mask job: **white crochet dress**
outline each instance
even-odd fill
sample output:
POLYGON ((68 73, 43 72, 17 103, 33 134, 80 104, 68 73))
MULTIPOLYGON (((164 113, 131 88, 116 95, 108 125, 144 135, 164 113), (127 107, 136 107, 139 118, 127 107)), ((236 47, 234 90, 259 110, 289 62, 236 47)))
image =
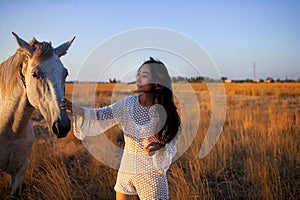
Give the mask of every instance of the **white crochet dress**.
POLYGON ((115 190, 118 192, 131 195, 139 195, 140 199, 168 199, 168 186, 166 177, 166 173, 176 153, 176 138, 163 148, 155 152, 153 156, 147 155, 143 150, 146 145, 152 142, 157 142, 154 135, 158 133, 165 121, 166 114, 162 106, 157 104, 150 107, 144 107, 139 104, 137 96, 129 96, 109 106, 97 109, 84 108, 85 113, 84 118, 74 115, 74 133, 77 138, 82 139, 86 136, 97 135, 105 131, 109 128, 117 124, 124 132, 125 145, 116 183, 115 190))

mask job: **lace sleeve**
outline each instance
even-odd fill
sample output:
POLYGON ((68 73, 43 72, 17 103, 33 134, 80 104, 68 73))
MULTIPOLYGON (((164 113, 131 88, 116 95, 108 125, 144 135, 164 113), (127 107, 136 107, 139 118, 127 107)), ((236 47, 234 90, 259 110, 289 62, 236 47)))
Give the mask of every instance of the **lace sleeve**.
POLYGON ((163 173, 165 173, 169 168, 172 162, 173 157, 175 157, 177 150, 176 146, 177 144, 177 139, 174 138, 174 139, 163 148, 155 152, 154 156, 152 157, 153 159, 153 163, 157 171, 162 174, 163 173))
POLYGON ((97 109, 93 108, 82 107, 84 110, 84 117, 78 116, 73 116, 74 121, 73 122, 73 130, 74 134, 77 138, 81 140, 86 136, 94 136, 100 134, 104 132, 108 129, 117 124, 121 123, 123 115, 126 99, 123 99, 113 104, 112 105, 97 109))

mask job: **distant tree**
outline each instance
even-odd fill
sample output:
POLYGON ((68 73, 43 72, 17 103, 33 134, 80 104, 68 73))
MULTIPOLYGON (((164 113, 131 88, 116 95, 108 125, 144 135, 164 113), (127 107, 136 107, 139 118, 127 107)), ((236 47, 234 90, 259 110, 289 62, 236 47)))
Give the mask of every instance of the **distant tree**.
POLYGON ((197 77, 196 78, 196 82, 204 82, 204 77, 199 76, 197 77))
POLYGON ((204 82, 204 77, 199 76, 195 77, 185 78, 187 79, 185 80, 191 83, 195 83, 195 82, 199 83, 200 81, 200 83, 204 82))
POLYGON ((175 82, 180 82, 187 81, 187 78, 180 76, 176 76, 178 77, 172 77, 172 81, 175 82))
POLYGON ((109 83, 116 83, 121 81, 117 81, 116 78, 112 78, 114 79, 109 79, 109 83))
POLYGON ((221 80, 224 82, 229 79, 226 77, 221 77, 221 80))
POLYGON ((185 78, 181 76, 178 76, 177 79, 178 82, 182 82, 185 81, 185 78))
POLYGON ((208 77, 204 77, 204 81, 207 82, 215 82, 217 81, 213 79, 208 77))
POLYGON ((253 80, 248 78, 244 80, 244 82, 248 82, 249 83, 253 82, 253 80))
POLYGON ((287 78, 286 77, 285 82, 295 82, 295 80, 287 78))

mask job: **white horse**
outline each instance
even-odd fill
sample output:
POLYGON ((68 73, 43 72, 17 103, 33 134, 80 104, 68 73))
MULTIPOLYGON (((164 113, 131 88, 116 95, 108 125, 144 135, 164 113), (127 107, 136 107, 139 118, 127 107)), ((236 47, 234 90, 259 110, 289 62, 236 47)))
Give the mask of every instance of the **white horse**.
POLYGON ((65 79, 68 73, 66 68, 63 65, 59 57, 65 54, 75 37, 56 48, 52 48, 51 43, 43 42, 38 42, 35 38, 28 43, 13 33, 18 43, 19 47, 15 53, 0 65, 0 171, 8 172, 11 176, 11 198, 19 198, 21 193, 22 185, 31 151, 34 140, 34 134, 32 125, 30 119, 32 113, 36 108, 40 111, 47 123, 49 131, 55 134, 58 138, 66 136, 70 129, 70 121, 65 111, 60 110, 59 105, 65 94, 65 79))

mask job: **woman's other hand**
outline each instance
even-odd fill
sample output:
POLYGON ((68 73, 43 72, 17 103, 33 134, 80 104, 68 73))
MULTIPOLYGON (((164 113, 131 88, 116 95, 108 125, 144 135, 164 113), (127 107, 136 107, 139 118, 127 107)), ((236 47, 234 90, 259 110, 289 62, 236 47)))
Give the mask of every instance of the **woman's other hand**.
POLYGON ((149 144, 145 147, 144 146, 144 151, 147 155, 151 156, 154 155, 155 151, 156 151, 162 148, 163 146, 164 148, 164 145, 156 142, 152 142, 149 144))

